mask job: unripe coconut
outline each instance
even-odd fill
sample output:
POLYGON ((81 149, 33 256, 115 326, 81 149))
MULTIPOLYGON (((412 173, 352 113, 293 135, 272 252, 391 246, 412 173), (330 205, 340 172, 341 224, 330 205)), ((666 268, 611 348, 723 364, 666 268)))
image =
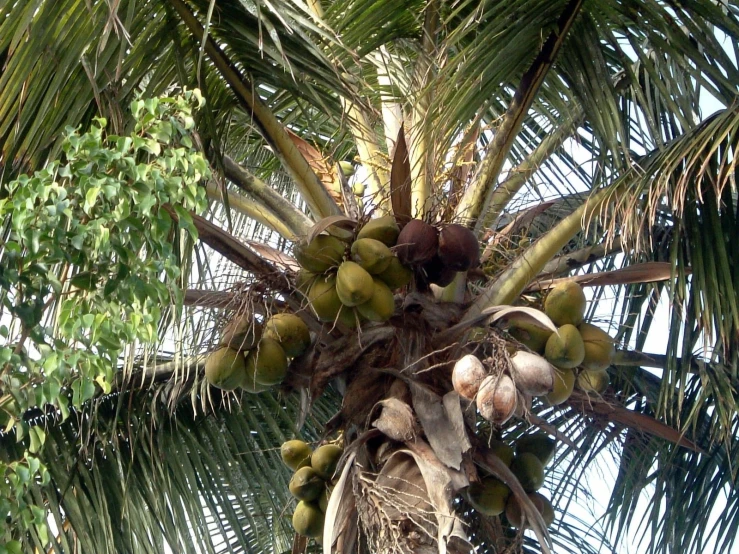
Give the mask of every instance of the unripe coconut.
POLYGON ((495 455, 509 468, 514 458, 514 452, 513 448, 504 442, 493 439, 490 442, 490 448, 495 455))
POLYGON ((532 323, 521 321, 515 321, 507 331, 510 335, 533 351, 543 355, 546 343, 552 334, 551 330, 540 327, 532 323))
POLYGON ((355 309, 365 318, 370 321, 377 322, 383 322, 388 320, 393 314, 395 310, 395 300, 392 292, 388 286, 376 277, 373 281, 374 292, 370 300, 362 304, 357 305, 355 309))
POLYGON ((586 322, 582 322, 578 328, 584 343, 585 355, 581 365, 584 369, 592 371, 603 370, 607 369, 613 361, 615 354, 615 342, 607 333, 598 327, 586 322))
POLYGON ((336 277, 332 275, 326 278, 319 278, 313 283, 308 296, 309 301, 314 312, 319 320, 325 322, 333 322, 336 318, 343 306, 336 290, 336 277))
POLYGON ((302 467, 310 465, 311 461, 312 450, 308 444, 301 440, 293 440, 287 441, 281 445, 280 453, 283 461, 288 467, 294 471, 302 467))
POLYGON ((311 342, 309 329, 302 319, 296 315, 289 313, 274 314, 265 324, 265 329, 263 335, 265 337, 277 340, 287 356, 291 358, 298 356, 307 349, 311 342))
POLYGON ((544 306, 546 315, 558 326, 569 324, 577 326, 582 322, 585 313, 586 305, 586 298, 582 288, 576 281, 566 281, 552 288, 546 298, 544 306))
POLYGON ((546 343, 545 352, 546 359, 559 369, 570 369, 576 367, 582 363, 585 353, 584 343, 576 327, 570 324, 566 324, 558 328, 558 334, 553 334, 546 343))
POLYGON ((575 373, 573 369, 561 369, 555 368, 554 377, 554 386, 552 391, 546 397, 549 404, 553 406, 561 404, 567 400, 573 392, 576 379, 575 373))
POLYGON ((556 441, 543 432, 539 432, 528 435, 524 435, 516 441, 516 454, 520 456, 521 454, 528 453, 535 455, 539 459, 543 466, 547 465, 553 457, 556 449, 556 441))
POLYGON ((358 264, 350 261, 346 261, 340 265, 337 273, 336 284, 336 291, 342 303, 346 306, 352 307, 366 302, 370 300, 374 292, 374 282, 372 276, 358 264))
POLYGON ((364 225, 359 231, 357 235, 357 240, 365 238, 370 238, 378 240, 389 247, 393 247, 397 242, 400 231, 394 217, 390 215, 371 220, 364 225))
POLYGON ((326 444, 314 451, 311 457, 311 466, 322 479, 328 480, 333 476, 340 458, 343 453, 343 449, 334 444, 326 444))
POLYGON ((297 505, 293 514, 292 523, 295 530, 298 534, 308 537, 314 538, 321 537, 323 532, 325 517, 317 504, 310 502, 301 501, 297 505))
POLYGON ((389 266, 390 262, 394 255, 390 249, 383 243, 375 239, 367 238, 356 240, 351 247, 351 258, 370 274, 375 275, 383 272, 389 266))
POLYGON ((305 242, 301 242, 296 245, 294 252, 294 256, 302 268, 314 273, 322 273, 340 264, 346 248, 346 244, 340 239, 330 235, 317 235, 309 244, 305 242))
POLYGON ((251 394, 257 394, 265 391, 269 389, 269 386, 260 384, 255 381, 254 378, 247 375, 244 381, 241 385, 241 388, 245 391, 251 394))
POLYGON ((516 386, 524 393, 534 396, 545 395, 553 389, 554 369, 548 361, 539 355, 523 351, 518 351, 511 358, 512 372, 516 386))
POLYGON ((325 488, 326 483, 311 466, 304 466, 295 471, 289 483, 289 489, 292 495, 299 500, 310 501, 318 498, 321 493, 325 488))
POLYGON ((295 286, 303 295, 307 297, 312 286, 316 279, 318 279, 318 275, 314 273, 308 271, 302 268, 297 274, 295 282, 295 286))
POLYGON ((243 313, 234 318, 225 326, 221 340, 221 345, 240 351, 249 350, 255 347, 262 335, 262 325, 254 319, 253 314, 249 313, 243 313))
POLYGON ((376 275, 379 279, 386 283, 391 290, 395 290, 401 287, 408 285, 411 281, 413 277, 413 271, 404 266, 396 256, 393 256, 390 261, 387 268, 382 272, 376 275))
POLYGON ((605 392, 610 382, 610 377, 606 370, 591 371, 587 370, 582 370, 577 377, 577 385, 579 389, 589 394, 599 395, 605 392))
POLYGON ((355 174, 355 168, 353 164, 349 161, 342 160, 338 162, 342 173, 348 178, 355 174))
POLYGON ((438 255, 445 266, 457 272, 466 271, 479 265, 480 259, 479 243, 474 233, 466 227, 456 224, 450 224, 443 227, 439 233, 438 244, 438 255))
POLYGON ((521 529, 523 525, 523 513, 519 504, 514 495, 510 495, 507 501, 505 509, 505 515, 508 522, 513 528, 521 529))
POLYGON ((554 508, 550 500, 538 492, 529 493, 528 497, 540 513, 545 524, 548 527, 554 522, 555 516, 554 508))
POLYGON ((280 383, 287 373, 288 361, 287 356, 278 341, 268 337, 263 337, 256 349, 252 350, 246 358, 246 381, 249 382, 253 381, 261 385, 271 386, 280 383))
POLYGON ((403 228, 398 237, 397 245, 395 249, 397 256, 404 265, 423 264, 429 261, 436 255, 438 247, 438 233, 437 229, 421 220, 415 219, 411 219, 403 228))
POLYGON ((222 348, 208 355, 205 364, 205 374, 206 378, 211 385, 224 390, 234 390, 240 386, 246 378, 247 372, 244 356, 236 350, 229 348, 222 348))
POLYGON ((470 504, 479 512, 485 515, 492 516, 498 516, 505 510, 506 502, 511 491, 503 482, 492 476, 488 476, 483 478, 480 482, 471 484, 467 490, 466 496, 470 504))
POLYGON ((356 308, 352 308, 342 305, 337 317, 336 321, 350 329, 356 329, 358 326, 364 319, 356 308))
POLYGON ((427 282, 441 287, 445 287, 452 283, 457 274, 456 271, 446 266, 438 256, 434 256, 431 260, 422 265, 421 272, 427 282))
POLYGON ((513 415, 516 407, 517 393, 513 380, 507 374, 501 374, 496 376, 490 375, 484 379, 480 386, 476 399, 477 408, 483 418, 497 424, 502 424, 509 420, 513 415))
POLYGON ((526 492, 533 492, 539 489, 544 484, 544 467, 538 457, 531 453, 526 452, 515 456, 511 465, 511 470, 517 478, 526 492))
POLYGON ((361 198, 364 194, 366 188, 366 184, 361 182, 355 182, 352 186, 352 191, 355 196, 359 198, 361 198))
POLYGON ((475 356, 471 354, 467 354, 458 360, 454 366, 452 376, 452 381, 454 389, 459 395, 469 400, 474 400, 482 382, 488 375, 487 371, 480 360, 475 356))

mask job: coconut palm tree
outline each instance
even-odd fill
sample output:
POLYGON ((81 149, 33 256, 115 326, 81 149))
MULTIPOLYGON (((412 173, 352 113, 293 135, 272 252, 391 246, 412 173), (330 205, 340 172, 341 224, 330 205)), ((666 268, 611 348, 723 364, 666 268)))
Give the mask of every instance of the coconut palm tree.
MULTIPOLYGON (((47 471, 32 473, 16 501, 29 507, 30 520, 8 519, 0 552, 318 552, 316 541, 296 534, 290 520, 296 502, 287 491, 292 472, 280 459, 280 444, 296 437, 314 444, 336 440, 344 447, 321 534, 324 552, 612 551, 637 541, 639 552, 731 552, 739 521, 736 473, 739 249, 734 158, 737 139, 739 7, 733 0, 521 0, 517 1, 361 0, 1 0, 0 5, 0 127, 3 173, 0 198, 13 198, 8 183, 65 156, 65 127, 87 129, 102 115, 110 135, 136 134, 133 102, 199 88, 206 104, 196 114, 194 140, 210 161, 213 177, 202 180, 210 205, 197 213, 169 207, 173 218, 197 230, 197 241, 170 239, 183 274, 171 286, 184 294, 161 310, 156 341, 126 349, 112 378, 102 378, 82 396, 78 370, 72 367, 50 407, 35 399, 49 376, 41 369, 31 390, 14 388, 14 366, 4 357, 0 405, 10 422, 0 442, 6 469, 32 452, 47 471), (422 236, 394 247, 412 271, 411 282, 395 291, 392 316, 376 323, 355 318, 321 321, 301 289, 298 259, 314 237, 333 233, 352 242, 368 222, 387 216, 401 228, 421 219, 453 243, 443 258, 467 252, 447 231, 455 223, 474 233, 481 262, 439 278, 418 253, 408 251, 422 236), (544 309, 548 291, 574 279, 587 293, 586 320, 609 332, 618 348, 607 364, 607 388, 579 385, 565 401, 556 404, 524 386, 528 372, 511 361, 521 353, 533 355, 529 334, 554 326, 544 309), (260 321, 285 310, 299 315, 311 331, 310 349, 292 360, 280 387, 222 392, 204 378, 205 359, 221 345, 223 328, 245 313, 260 321), (519 472, 506 465, 506 447, 539 430, 556 439, 556 455, 547 467, 545 487, 556 511, 548 529, 519 472), (493 409, 463 398, 451 380, 456 361, 471 353, 494 382, 493 409), (487 515, 469 491, 489 475, 505 483, 527 533, 510 526, 514 515, 487 515), (502 375, 516 379, 510 420, 498 401, 502 375)), ((6 285, 1 274, 5 343, 19 353, 33 332, 10 317, 18 289, 6 285)), ((60 299, 53 293, 37 318, 53 337, 60 299)), ((50 271, 66 294, 76 268, 72 261, 50 271)))

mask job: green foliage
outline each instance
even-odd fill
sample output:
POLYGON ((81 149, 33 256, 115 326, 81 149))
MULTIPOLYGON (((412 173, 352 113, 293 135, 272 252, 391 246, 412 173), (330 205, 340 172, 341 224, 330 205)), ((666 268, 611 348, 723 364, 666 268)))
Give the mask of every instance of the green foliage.
POLYGON ((204 103, 197 89, 173 98, 135 100, 130 107, 136 125, 129 136, 106 134, 106 120, 98 117, 87 132, 68 129, 63 145, 64 157, 30 176, 23 175, 5 186, 0 204, 0 219, 8 222, 0 274, 1 313, 9 315, 13 329, 0 328, 5 346, 0 347, 0 419, 7 433, 13 430, 26 447, 21 458, 0 461, 0 514, 6 525, 0 539, 9 553, 31 527, 43 546, 47 541, 45 509, 27 502, 24 493, 32 481, 44 485, 50 476, 37 457, 45 442, 45 430, 23 417, 32 407, 66 420, 71 408, 78 409, 97 394, 110 392, 118 376, 121 352, 142 343, 156 343, 162 306, 181 305, 180 270, 173 245, 180 233, 197 236, 188 211, 204 209, 205 192, 198 184, 210 174, 207 162, 194 145, 194 111, 204 103), (49 310, 54 312, 54 325, 45 325, 49 310), (177 214, 176 225, 170 210, 177 214))

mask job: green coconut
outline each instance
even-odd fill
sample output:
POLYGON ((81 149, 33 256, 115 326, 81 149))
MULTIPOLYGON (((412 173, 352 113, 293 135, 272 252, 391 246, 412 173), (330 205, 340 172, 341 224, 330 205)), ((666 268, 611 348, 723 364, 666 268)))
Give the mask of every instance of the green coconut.
POLYGON ((308 297, 311 307, 320 321, 327 322, 334 322, 342 307, 343 306, 336 290, 336 277, 332 275, 325 278, 322 277, 316 280, 311 287, 308 297))
POLYGON ((573 369, 559 369, 555 368, 554 375, 554 383, 553 390, 545 396, 550 405, 554 406, 564 403, 571 395, 574 389, 576 378, 575 373, 573 369))
POLYGON ((526 452, 515 456, 511 465, 511 470, 518 479, 526 492, 533 492, 539 489, 544 484, 544 467, 538 457, 531 453, 526 452))
POLYGON ((584 342, 585 354, 582 364, 583 368, 591 371, 604 370, 608 368, 613 361, 615 354, 615 342, 607 333, 598 327, 586 322, 584 322, 579 325, 578 329, 584 342))
POLYGON ((343 452, 343 449, 334 444, 327 444, 318 448, 311 456, 311 467, 315 470, 318 475, 327 480, 332 477, 343 452))
POLYGON ((241 386, 247 375, 246 363, 243 355, 238 351, 234 349, 226 347, 218 350, 208 355, 205 364, 205 375, 207 380, 211 385, 224 390, 234 390, 241 386))
POLYGON ((314 273, 322 273, 340 264, 346 249, 346 244, 338 238, 330 235, 318 235, 309 243, 301 242, 296 245, 294 252, 294 256, 302 268, 314 273))
POLYGON ((485 515, 492 516, 500 515, 505 509, 507 499, 511 491, 507 486, 495 477, 489 476, 483 478, 480 482, 471 484, 467 490, 467 498, 470 504, 479 512, 485 515))
POLYGON ((520 437, 516 442, 516 454, 520 455, 524 453, 529 453, 535 455, 541 462, 543 466, 547 465, 553 457, 556 449, 556 441, 548 436, 547 434, 538 432, 520 437))
POLYGON ((379 273, 376 277, 383 281, 391 290, 395 290, 409 284, 413 278, 413 274, 412 270, 402 264, 397 256, 393 256, 390 261, 387 268, 383 272, 379 273))
POLYGON ((522 321, 518 322, 514 322, 508 330, 509 334, 533 351, 543 355, 548 340, 553 333, 550 329, 545 329, 532 323, 522 321))
POLYGON ((577 326, 582 322, 585 313, 586 305, 586 298, 582 288, 576 281, 565 281, 551 289, 545 300, 544 309, 547 316, 558 326, 569 324, 577 326))
POLYGON ((390 247, 395 246, 400 231, 394 217, 390 215, 371 220, 364 225, 359 231, 357 235, 357 240, 365 238, 371 238, 379 241, 390 247))
POLYGON ((552 334, 548 340, 545 349, 545 356, 549 362, 558 368, 563 369, 570 369, 576 367, 582 363, 585 355, 585 349, 583 341, 576 327, 570 324, 566 324, 558 328, 559 334, 552 334))
POLYGON ((298 534, 308 537, 315 538, 321 537, 323 532, 325 517, 317 504, 310 502, 301 501, 297 505, 293 514, 292 521, 293 527, 298 534))
POLYGON ((286 375, 288 366, 288 358, 277 340, 264 336, 255 349, 250 352, 246 359, 246 368, 247 382, 253 381, 259 385, 270 386, 280 383, 286 375))
POLYGON ((385 283, 378 279, 374 279, 374 291, 372 297, 366 302, 356 306, 356 310, 365 318, 370 321, 377 322, 383 322, 388 320, 394 314, 395 304, 393 293, 385 283))
POLYGON ((307 443, 301 440, 295 439, 293 440, 287 441, 281 445, 280 453, 283 461, 288 467, 294 471, 302 467, 309 466, 311 462, 312 449, 307 443))
POLYGON ((355 241, 351 247, 351 259, 358 264, 369 273, 375 275, 385 271, 394 255, 388 246, 378 240, 370 238, 363 238, 355 241))
POLYGON ((317 499, 326 486, 325 480, 321 478, 313 468, 309 466, 305 466, 296 470, 291 479, 289 485, 289 489, 292 495, 299 500, 310 501, 317 499))
POLYGON ((374 281, 371 275, 356 262, 346 261, 340 265, 337 273, 336 282, 336 290, 340 300, 345 306, 352 307, 369 301, 374 293, 374 281))
POLYGON ((295 314, 288 313, 274 314, 265 324, 263 336, 277 340, 287 356, 290 358, 298 356, 306 350, 311 342, 309 329, 303 320, 295 314))

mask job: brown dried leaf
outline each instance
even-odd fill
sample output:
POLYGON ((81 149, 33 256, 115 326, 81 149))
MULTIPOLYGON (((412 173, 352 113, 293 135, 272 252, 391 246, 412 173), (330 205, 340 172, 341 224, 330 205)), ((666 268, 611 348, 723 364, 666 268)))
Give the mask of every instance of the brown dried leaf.
POLYGON ((352 535, 356 538, 357 527, 355 514, 356 510, 353 491, 351 485, 347 487, 347 483, 351 484, 350 478, 354 465, 356 453, 352 452, 347 457, 341 473, 331 493, 325 515, 323 538, 323 554, 331 554, 333 545, 340 538, 344 539, 342 546, 336 549, 336 554, 353 552, 353 541, 347 541, 352 535))
POLYGON ((459 470, 463 459, 463 454, 472 448, 465 428, 458 394, 447 394, 443 399, 423 385, 414 381, 409 381, 413 402, 413 406, 431 446, 441 462, 450 467, 459 470))
POLYGON ((333 164, 330 157, 324 156, 319 150, 290 130, 286 128, 287 133, 293 143, 306 160, 311 168, 325 187, 337 205, 342 205, 341 187, 333 168, 333 164))
POLYGON ((300 266, 294 258, 278 250, 260 242, 247 240, 246 244, 260 255, 264 259, 272 263, 283 271, 300 271, 300 266))
POLYGON ((574 281, 583 286, 607 286, 664 281, 672 278, 672 268, 670 262, 646 262, 641 264, 636 264, 622 269, 584 275, 580 275, 558 279, 550 279, 542 281, 537 281, 529 285, 526 291, 530 292, 549 289, 564 281, 574 281))
POLYGON ((392 439, 397 441, 404 442, 413 440, 417 436, 418 432, 415 418, 411 407, 407 404, 395 398, 389 398, 376 404, 382 407, 380 415, 372 424, 376 428, 392 439))

